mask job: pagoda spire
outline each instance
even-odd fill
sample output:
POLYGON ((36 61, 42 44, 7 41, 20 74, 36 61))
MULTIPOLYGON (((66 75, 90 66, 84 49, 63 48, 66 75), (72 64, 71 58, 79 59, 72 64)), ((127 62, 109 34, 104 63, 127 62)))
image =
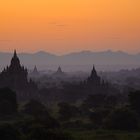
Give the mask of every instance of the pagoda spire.
POLYGON ((93 68, 91 73, 87 80, 88 83, 91 83, 95 85, 100 85, 100 77, 98 75, 94 65, 93 64, 93 68))
POLYGON ((60 66, 59 65, 57 72, 60 72, 58 73, 62 72, 62 70, 60 66))
POLYGON ((15 49, 14 52, 13 56, 11 60, 10 68, 11 68, 14 69, 12 68, 18 69, 16 68, 21 68, 20 61, 17 55, 17 53, 15 49))
POLYGON ((34 70, 38 71, 37 70, 37 66, 35 64, 34 70))
POLYGON ((36 64, 33 71, 33 74, 39 74, 36 64))
POLYGON ((17 53, 15 48, 14 53, 14 57, 17 57, 17 53))
POLYGON ((91 77, 97 76, 97 74, 94 64, 93 67, 91 74, 91 77))

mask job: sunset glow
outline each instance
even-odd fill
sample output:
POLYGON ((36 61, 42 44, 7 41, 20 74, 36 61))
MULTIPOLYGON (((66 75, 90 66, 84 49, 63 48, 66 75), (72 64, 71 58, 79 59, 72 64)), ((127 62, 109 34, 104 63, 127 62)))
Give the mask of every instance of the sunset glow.
POLYGON ((59 54, 62 54, 74 51, 89 50, 95 51, 108 50, 108 49, 115 50, 121 50, 126 51, 131 53, 135 53, 140 52, 140 0, 69 0, 71 1, 63 0, 49 0, 51 1, 43 0, 4 0, 0 2, 0 51, 13 51, 14 48, 21 52, 34 52, 42 50, 59 54))

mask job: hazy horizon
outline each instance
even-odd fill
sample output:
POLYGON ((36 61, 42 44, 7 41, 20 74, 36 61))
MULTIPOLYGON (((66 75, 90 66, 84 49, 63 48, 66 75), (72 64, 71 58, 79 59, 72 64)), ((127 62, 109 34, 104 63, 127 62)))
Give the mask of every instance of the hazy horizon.
MULTIPOLYGON (((130 69, 139 68, 140 57, 140 53, 134 54, 130 54, 120 51, 114 52, 110 50, 108 50, 106 51, 99 52, 85 51, 75 52, 62 55, 58 55, 42 51, 41 51, 34 53, 21 53, 17 52, 19 59, 20 57, 21 63, 21 64, 29 68, 31 68, 33 69, 35 65, 41 70, 47 69, 51 69, 56 70, 60 65, 64 70, 65 71, 90 71, 93 65, 94 64, 97 68, 97 70, 106 71, 114 71, 122 69, 130 69)), ((0 60, 1 68, 2 68, 9 64, 11 59, 13 55, 13 52, 9 53, 4 53, 0 52, 0 60)))
POLYGON ((12 53, 13 55, 14 50, 16 50, 17 53, 20 54, 25 53, 30 54, 41 53, 42 52, 54 55, 59 56, 61 56, 74 53, 80 53, 84 52, 99 53, 105 52, 120 53, 125 53, 131 55, 135 55, 140 54, 140 50, 139 52, 129 52, 121 50, 110 50, 112 49, 100 50, 95 51, 93 50, 86 50, 72 51, 67 52, 63 53, 59 53, 51 52, 47 50, 38 50, 30 52, 31 51, 18 51, 17 49, 13 49, 13 50, 9 51, 5 51, 1 50, 3 51, 0 50, 0 53, 12 53))

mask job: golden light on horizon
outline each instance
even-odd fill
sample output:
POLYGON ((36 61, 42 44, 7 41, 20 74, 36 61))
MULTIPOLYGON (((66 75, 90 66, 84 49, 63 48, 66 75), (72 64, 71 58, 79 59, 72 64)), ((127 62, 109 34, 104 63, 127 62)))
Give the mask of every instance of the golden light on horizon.
POLYGON ((15 48, 20 51, 29 51, 29 52, 41 50, 45 50, 50 52, 61 53, 66 53, 71 51, 88 50, 98 51, 103 50, 109 49, 116 50, 122 50, 130 52, 136 52, 140 51, 140 11, 140 0, 75 0, 68 1, 64 0, 53 0, 49 1, 43 0, 25 0, 21 1, 17 0, 5 0, 0 3, 0 51, 11 51, 15 48))

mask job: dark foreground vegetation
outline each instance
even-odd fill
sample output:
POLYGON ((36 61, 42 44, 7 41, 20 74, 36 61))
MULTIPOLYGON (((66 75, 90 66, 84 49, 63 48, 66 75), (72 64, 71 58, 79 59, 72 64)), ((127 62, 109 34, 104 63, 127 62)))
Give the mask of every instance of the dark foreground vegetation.
POLYGON ((31 100, 27 102, 21 103, 17 103, 16 97, 16 93, 8 88, 0 89, 0 138, 3 140, 125 140, 123 139, 130 140, 139 140, 140 138, 140 91, 136 91, 128 93, 128 101, 126 105, 113 107, 107 106, 102 106, 101 102, 94 104, 89 103, 96 98, 96 101, 99 101, 96 94, 95 98, 91 97, 84 101, 84 103, 80 105, 67 103, 62 102, 57 104, 51 108, 48 108, 40 102, 35 100, 31 100))

